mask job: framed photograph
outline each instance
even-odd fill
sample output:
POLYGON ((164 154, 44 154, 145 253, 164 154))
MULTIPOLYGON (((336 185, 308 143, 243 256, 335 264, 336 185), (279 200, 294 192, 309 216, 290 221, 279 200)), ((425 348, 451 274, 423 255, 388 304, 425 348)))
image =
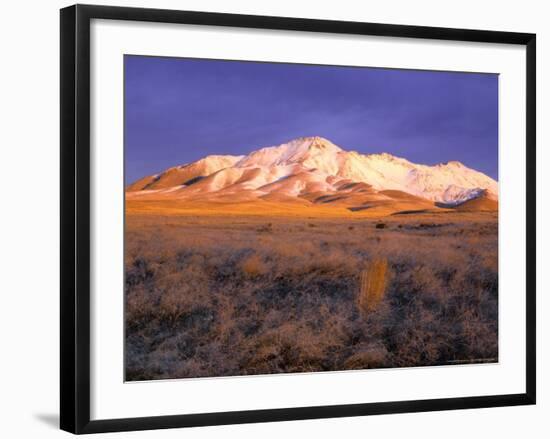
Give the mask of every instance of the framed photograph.
POLYGON ((61 9, 61 429, 76 433, 87 433, 535 404, 535 34, 163 10, 78 5, 61 9))

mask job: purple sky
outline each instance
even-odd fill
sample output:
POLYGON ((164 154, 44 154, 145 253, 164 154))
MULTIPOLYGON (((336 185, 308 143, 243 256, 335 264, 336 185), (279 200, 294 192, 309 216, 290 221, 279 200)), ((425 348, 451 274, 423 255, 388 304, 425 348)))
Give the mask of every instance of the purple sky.
POLYGON ((368 153, 387 152, 418 163, 433 164, 454 159, 498 179, 498 76, 494 74, 459 73, 343 67, 132 56, 125 56, 125 149, 126 183, 173 166, 196 160, 209 154, 244 154, 264 146, 277 145, 297 137, 318 135, 328 139, 345 149, 368 153))

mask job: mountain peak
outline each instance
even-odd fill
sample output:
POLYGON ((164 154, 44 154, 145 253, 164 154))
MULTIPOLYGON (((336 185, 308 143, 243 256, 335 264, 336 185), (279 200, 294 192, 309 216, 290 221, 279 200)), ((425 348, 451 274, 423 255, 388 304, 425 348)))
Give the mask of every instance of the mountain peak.
MULTIPOLYGON (((328 140, 318 136, 311 136, 309 137, 301 137, 282 144, 277 146, 264 147, 247 155, 236 164, 240 167, 255 166, 262 166, 266 167, 286 165, 308 162, 312 160, 316 162, 323 161, 329 162, 334 160, 336 155, 343 150, 339 147, 328 140)), ((307 166, 310 167, 318 167, 316 166, 307 166)))
POLYGON ((323 137, 317 136, 307 136, 305 137, 300 137, 289 141, 283 144, 279 145, 279 147, 296 148, 302 150, 314 151, 316 150, 321 151, 326 150, 336 152, 343 151, 340 147, 336 145, 329 140, 323 137))
POLYGON ((305 136, 294 139, 286 143, 299 142, 303 142, 308 143, 311 145, 332 145, 336 146, 329 140, 323 137, 319 136, 305 136))
POLYGON ((451 161, 445 162, 440 164, 439 166, 444 166, 460 168, 465 168, 465 165, 459 161, 453 160, 451 161))

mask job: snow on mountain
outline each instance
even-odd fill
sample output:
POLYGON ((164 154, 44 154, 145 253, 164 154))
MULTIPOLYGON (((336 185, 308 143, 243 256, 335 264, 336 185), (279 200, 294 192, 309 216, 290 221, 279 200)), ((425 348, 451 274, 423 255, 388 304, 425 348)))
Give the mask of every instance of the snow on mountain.
POLYGON ((327 174, 333 175, 338 171, 336 161, 339 154, 344 152, 343 150, 329 141, 320 137, 306 137, 296 139, 280 146, 267 147, 253 152, 246 156, 236 163, 236 167, 244 167, 257 166, 270 167, 294 164, 300 163, 305 169, 317 169, 327 174))
POLYGON ((446 188, 443 194, 440 198, 440 202, 451 206, 460 204, 471 199, 476 198, 484 194, 487 190, 478 188, 471 189, 467 189, 459 187, 455 185, 451 185, 446 188))
POLYGON ((129 192, 167 189, 181 197, 203 193, 235 193, 248 191, 260 196, 267 194, 278 193, 294 197, 306 196, 311 193, 330 193, 338 191, 343 182, 354 183, 365 183, 375 191, 402 191, 425 199, 450 205, 456 205, 483 195, 498 200, 498 183, 482 173, 469 168, 456 161, 431 166, 413 163, 386 153, 365 155, 354 151, 346 151, 322 137, 302 137, 281 145, 261 148, 245 156, 208 156, 196 162, 172 168, 156 176, 145 177, 127 188, 129 192))
POLYGON ((244 157, 243 156, 221 155, 210 155, 191 163, 173 167, 166 170, 160 174, 145 177, 137 181, 128 187, 126 191, 154 190, 171 188, 185 184, 195 179, 204 177, 218 171, 232 166, 244 157))
POLYGON ((454 161, 433 166, 418 165, 408 174, 406 183, 410 188, 410 192, 431 200, 450 204, 462 202, 480 195, 482 190, 487 190, 487 192, 498 199, 498 183, 484 174, 469 168, 458 162, 454 161))

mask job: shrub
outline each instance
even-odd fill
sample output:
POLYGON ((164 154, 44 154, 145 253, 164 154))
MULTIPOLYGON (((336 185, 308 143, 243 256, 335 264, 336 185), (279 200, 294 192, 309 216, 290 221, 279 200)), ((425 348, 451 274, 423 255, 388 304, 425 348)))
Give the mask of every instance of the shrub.
POLYGON ((257 228, 257 232, 264 233, 268 232, 272 232, 273 231, 272 227, 272 223, 268 223, 268 224, 261 226, 257 228))
POLYGON ((268 272, 268 268, 262 259, 262 258, 257 255, 252 255, 244 260, 241 266, 243 271, 247 276, 252 277, 260 276, 264 275, 268 272))
POLYGON ((383 367, 388 355, 386 348, 382 345, 377 345, 373 346, 367 346, 365 350, 362 350, 350 356, 344 363, 344 367, 347 369, 365 369, 370 368, 383 367))

